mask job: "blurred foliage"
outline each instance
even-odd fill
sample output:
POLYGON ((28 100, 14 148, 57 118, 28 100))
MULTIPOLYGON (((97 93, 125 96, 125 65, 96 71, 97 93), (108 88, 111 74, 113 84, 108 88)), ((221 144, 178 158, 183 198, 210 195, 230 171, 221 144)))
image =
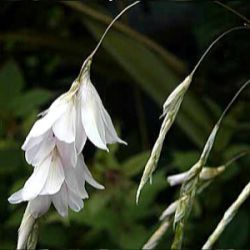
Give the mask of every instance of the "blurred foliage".
MULTIPOLYGON (((106 38, 93 63, 92 79, 123 138, 128 142, 128 147, 112 145, 109 154, 95 148, 88 142, 83 152, 93 175, 105 186, 105 190, 97 191, 88 187, 90 196, 85 202, 85 208, 79 213, 70 213, 69 219, 62 219, 52 207, 49 213, 40 220, 39 248, 110 248, 133 249, 141 247, 157 227, 158 217, 166 206, 178 196, 178 190, 168 188, 165 175, 186 170, 197 161, 200 151, 214 124, 228 101, 243 82, 249 78, 249 31, 240 31, 231 34, 214 47, 199 69, 181 108, 176 125, 171 130, 166 140, 158 170, 154 176, 152 185, 147 185, 143 191, 139 205, 135 206, 135 194, 142 171, 160 127, 161 106, 168 94, 185 76, 186 72, 178 73, 154 49, 133 36, 113 28, 106 38)), ((15 248, 18 227, 26 204, 16 205, 9 205, 7 201, 8 196, 22 185, 32 171, 32 167, 27 165, 20 148, 38 113, 47 108, 54 98, 68 89, 76 76, 84 59, 92 50, 105 27, 106 23, 60 2, 52 1, 38 2, 2 2, 0 10, 0 203, 0 249, 15 248)), ((217 35, 231 27, 242 24, 241 20, 221 7, 210 2, 183 2, 147 1, 131 10, 121 21, 158 44, 170 55, 176 55, 181 63, 191 69, 204 50, 217 35)), ((217 224, 226 208, 231 204, 245 184, 249 181, 249 169, 250 157, 245 157, 234 164, 205 191, 197 198, 194 210, 186 230, 185 247, 200 247, 217 224)), ((249 148, 250 127, 249 108, 250 91, 247 89, 224 120, 208 165, 216 166, 224 163, 238 153, 249 148)), ((249 200, 227 229, 216 246, 220 248, 249 248, 250 244, 249 200)), ((114 2, 85 0, 84 4, 104 17, 113 16, 129 1, 114 2)), ((250 4, 246 1, 228 1, 229 5, 246 15, 250 12, 250 4)), ((170 247, 171 231, 159 243, 159 249, 170 247)))

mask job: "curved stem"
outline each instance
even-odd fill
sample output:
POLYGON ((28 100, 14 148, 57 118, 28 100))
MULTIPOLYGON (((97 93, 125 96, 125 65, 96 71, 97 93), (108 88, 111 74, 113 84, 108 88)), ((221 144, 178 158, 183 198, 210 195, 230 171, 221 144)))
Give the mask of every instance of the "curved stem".
POLYGON ((249 24, 250 24, 250 20, 246 17, 234 9, 223 3, 219 1, 215 1, 213 2, 221 6, 231 12, 239 17, 245 21, 249 24))
MULTIPOLYGON (((124 34, 132 38, 136 41, 142 44, 154 52, 178 75, 183 77, 187 72, 187 68, 185 64, 173 54, 166 50, 159 44, 153 40, 146 36, 140 33, 128 26, 118 21, 112 25, 119 31, 124 34)), ((76 1, 62 1, 62 5, 63 4, 73 9, 82 13, 88 17, 104 24, 108 24, 113 20, 109 16, 99 12, 92 8, 82 2, 76 1)))
POLYGON ((230 108, 234 102, 238 97, 243 90, 247 87, 250 82, 250 78, 248 81, 244 83, 231 100, 223 112, 217 123, 217 125, 219 125, 227 112, 230 108))
POLYGON ((136 5, 137 4, 141 2, 139 1, 137 1, 129 5, 120 12, 112 21, 106 29, 99 41, 97 45, 93 51, 90 55, 90 57, 93 57, 96 52, 100 46, 107 33, 115 22, 129 9, 136 5))
POLYGON ((82 76, 87 69, 88 71, 90 67, 92 62, 93 57, 99 48, 103 40, 108 32, 112 26, 126 11, 134 6, 139 3, 141 2, 139 1, 137 1, 129 5, 125 8, 113 19, 104 32, 98 43, 94 49, 91 53, 85 60, 82 65, 80 72, 78 76, 78 79, 81 79, 82 76))
POLYGON ((203 54, 199 61, 198 62, 195 66, 190 75, 193 76, 193 74, 194 74, 201 63, 206 56, 214 45, 221 39, 228 34, 234 31, 245 29, 248 29, 248 27, 244 26, 236 26, 238 27, 234 27, 224 32, 218 37, 213 41, 203 54))
POLYGON ((246 155, 250 153, 250 150, 246 150, 242 152, 235 156, 229 160, 224 164, 226 167, 230 165, 239 159, 246 155))

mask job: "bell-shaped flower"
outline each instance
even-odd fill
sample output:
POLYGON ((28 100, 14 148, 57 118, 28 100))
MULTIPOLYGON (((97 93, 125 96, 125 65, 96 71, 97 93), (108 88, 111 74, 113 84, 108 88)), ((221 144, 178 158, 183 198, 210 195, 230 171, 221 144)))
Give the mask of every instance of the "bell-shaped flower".
POLYGON ((119 138, 115 130, 114 126, 110 117, 107 111, 104 107, 101 99, 97 91, 91 82, 90 77, 89 70, 86 70, 80 80, 80 87, 78 93, 78 102, 80 114, 77 115, 81 116, 82 126, 82 130, 87 136, 90 141, 97 147, 108 151, 107 144, 110 144, 118 142, 126 145, 127 143, 119 138))
POLYGON ((54 138, 61 142, 58 148, 67 152, 61 154, 62 156, 66 155, 70 155, 70 156, 74 162, 73 164, 75 167, 77 155, 77 152, 80 153, 85 143, 87 138, 82 130, 80 135, 77 130, 77 120, 76 113, 75 96, 70 93, 72 92, 67 92, 56 99, 42 117, 35 122, 24 143, 22 148, 25 152, 26 161, 30 164, 34 166, 40 165, 44 159, 51 151, 55 145, 55 141, 54 138), (69 145, 74 144, 75 146, 67 147, 67 143, 69 145), (75 135, 78 133, 78 136, 75 135))
POLYGON ((34 168, 33 174, 31 176, 25 183, 23 188, 15 193, 9 198, 9 202, 13 204, 19 203, 25 201, 30 201, 29 206, 30 213, 36 218, 41 214, 44 214, 50 206, 51 201, 61 216, 66 216, 68 212, 68 207, 75 211, 79 211, 83 206, 83 200, 89 197, 85 189, 85 182, 87 182, 94 187, 100 189, 105 188, 94 180, 84 161, 82 153, 78 156, 75 168, 64 163, 58 152, 56 146, 42 163, 34 168))

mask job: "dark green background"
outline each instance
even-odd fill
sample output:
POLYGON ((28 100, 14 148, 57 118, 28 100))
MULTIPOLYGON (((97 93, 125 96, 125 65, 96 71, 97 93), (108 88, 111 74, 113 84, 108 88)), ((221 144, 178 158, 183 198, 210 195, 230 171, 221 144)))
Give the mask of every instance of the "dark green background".
MULTIPOLYGON (((110 248, 133 249, 141 247, 159 224, 158 217, 166 206, 178 196, 178 188, 170 188, 165 180, 167 175, 188 169, 197 161, 202 148, 212 128, 225 106, 239 87, 250 78, 249 63, 250 54, 249 47, 250 31, 237 31, 227 36, 213 48, 198 70, 180 111, 177 120, 166 139, 158 168, 154 176, 152 185, 146 185, 142 192, 139 205, 135 206, 135 194, 144 166, 159 130, 161 122, 158 118, 161 113, 161 106, 170 92, 186 75, 212 41, 220 34, 229 28, 243 24, 242 20, 216 4, 208 1, 184 2, 158 1, 147 1, 131 10, 122 18, 122 22, 158 43, 167 51, 175 55, 183 66, 178 70, 165 61, 162 55, 138 40, 132 35, 125 34, 114 28, 108 34, 94 59, 91 77, 122 138, 128 142, 128 146, 113 145, 109 154, 96 148, 88 142, 84 150, 86 161, 94 176, 107 188, 103 191, 97 191, 87 187, 91 198, 86 200, 84 209, 79 213, 71 213, 68 219, 61 218, 51 206, 50 212, 40 221, 40 234, 38 248, 110 248)), ((74 9, 62 2, 52 1, 2 1, 0 5, 0 192, 0 249, 15 248, 17 232, 26 204, 10 205, 7 200, 8 196, 22 186, 32 171, 32 167, 25 163, 24 155, 20 148, 38 113, 47 108, 52 101, 63 92, 67 91, 80 69, 82 62, 95 46, 97 39, 107 26, 105 21, 98 21, 95 17, 74 9)), ((233 165, 196 199, 191 217, 187 224, 184 247, 201 247, 222 216, 224 211, 234 200, 249 180, 250 172, 250 157, 246 156, 233 165)), ((247 88, 224 121, 209 159, 209 166, 219 166, 238 153, 249 148, 250 123, 249 110, 250 89, 247 88)), ((217 248, 250 248, 250 202, 247 201, 216 244, 217 248)), ((130 1, 89 1, 81 1, 101 15, 114 16, 130 1)), ((228 1, 229 5, 250 18, 250 3, 246 1, 228 1)), ((160 249, 169 247, 172 239, 172 230, 169 230, 158 245, 160 249)))

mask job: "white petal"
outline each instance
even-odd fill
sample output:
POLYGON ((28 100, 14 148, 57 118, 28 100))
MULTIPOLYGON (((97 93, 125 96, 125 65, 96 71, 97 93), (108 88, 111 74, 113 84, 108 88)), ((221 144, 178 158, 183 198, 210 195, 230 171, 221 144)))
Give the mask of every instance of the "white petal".
POLYGON ((31 213, 34 217, 35 218, 37 218, 41 216, 47 212, 50 206, 51 202, 51 201, 50 197, 45 195, 46 196, 39 196, 29 202, 29 209, 31 213))
POLYGON ((22 194, 23 198, 23 200, 29 200, 33 199, 39 194, 43 187, 45 183, 49 172, 51 161, 51 155, 49 155, 41 164, 35 167, 33 173, 29 179, 26 182, 23 188, 22 194))
POLYGON ((56 209, 60 215, 64 217, 68 215, 68 191, 67 191, 65 183, 64 183, 61 188, 59 192, 52 196, 52 201, 56 209))
POLYGON ((111 119, 108 113, 104 107, 103 107, 102 111, 102 115, 105 125, 105 135, 106 143, 110 144, 118 142, 123 144, 127 145, 127 143, 119 138, 116 132, 111 119))
POLYGON ((85 180, 84 175, 83 168, 81 165, 80 168, 78 163, 75 169, 68 167, 64 167, 65 175, 65 181, 67 185, 68 189, 69 189, 77 195, 81 197, 83 199, 88 198, 88 195, 85 188, 84 183, 85 185, 85 180))
POLYGON ((78 195, 79 195, 79 190, 77 181, 75 171, 75 169, 67 166, 65 168, 64 166, 65 177, 65 181, 68 188, 69 189, 78 195))
POLYGON ((83 168, 85 180, 92 186, 98 189, 104 189, 104 186, 103 186, 96 181, 94 179, 88 168, 85 163, 84 160, 83 156, 81 156, 83 155, 79 156, 79 159, 80 163, 78 164, 81 164, 83 168))
POLYGON ((20 203, 24 201, 22 195, 22 189, 20 189, 20 190, 11 195, 8 199, 8 200, 11 204, 15 204, 20 203))
POLYGON ((37 137, 43 134, 48 131, 59 117, 64 113, 65 113, 67 106, 67 102, 65 102, 65 95, 62 95, 53 102, 45 116, 36 121, 31 130, 27 138, 27 142, 25 142, 23 146, 24 148, 26 143, 27 144, 31 137, 37 137))
POLYGON ((68 191, 68 203, 70 208, 74 211, 78 212, 83 208, 83 204, 84 205, 82 200, 81 197, 78 196, 73 192, 69 190, 68 191))
POLYGON ((44 137, 46 137, 47 133, 50 133, 49 132, 48 130, 46 133, 41 135, 42 136, 35 137, 31 137, 28 135, 25 140, 24 144, 22 146, 22 150, 28 150, 32 148, 37 145, 43 141, 44 137))
POLYGON ((58 153, 54 152, 52 157, 51 164, 49 170, 49 174, 48 174, 46 182, 43 188, 40 193, 42 195, 51 195, 57 193, 60 189, 62 185, 65 178, 64 176, 64 172, 62 164, 59 156, 58 153))
POLYGON ((29 149, 25 152, 25 157, 27 162, 32 165, 35 166, 39 165, 48 155, 53 149, 55 146, 55 140, 53 137, 52 131, 50 131, 50 133, 46 136, 42 142, 29 149))
POLYGON ((54 123, 53 127, 53 131, 55 135, 58 139, 67 143, 71 143, 75 141, 75 127, 76 113, 75 106, 73 101, 68 101, 66 109, 63 115, 54 123))
POLYGON ((82 121, 84 129, 90 141, 96 146, 102 149, 107 150, 108 150, 106 145, 105 134, 105 128, 103 120, 101 114, 101 110, 102 103, 100 98, 97 92, 94 87, 90 81, 89 76, 88 77, 87 75, 85 80, 82 84, 80 91, 81 111, 82 121))
POLYGON ((87 136, 83 127, 82 123, 80 102, 78 99, 76 107, 76 129, 75 144, 77 152, 77 154, 80 154, 82 151, 87 139, 87 136))
POLYGON ((76 168, 76 177, 78 185, 80 195, 82 199, 85 199, 89 197, 87 192, 85 188, 85 178, 83 166, 81 162, 81 159, 82 155, 79 155, 78 158, 78 160, 76 168))
POLYGON ((173 175, 167 177, 167 181, 169 182, 170 186, 173 186, 178 185, 182 183, 187 180, 187 179, 189 176, 189 172, 187 171, 185 172, 173 175))
POLYGON ((58 151, 62 161, 62 165, 64 166, 71 167, 75 167, 77 162, 77 153, 76 151, 75 144, 73 143, 70 144, 62 142, 58 140, 56 140, 56 143, 58 151))

